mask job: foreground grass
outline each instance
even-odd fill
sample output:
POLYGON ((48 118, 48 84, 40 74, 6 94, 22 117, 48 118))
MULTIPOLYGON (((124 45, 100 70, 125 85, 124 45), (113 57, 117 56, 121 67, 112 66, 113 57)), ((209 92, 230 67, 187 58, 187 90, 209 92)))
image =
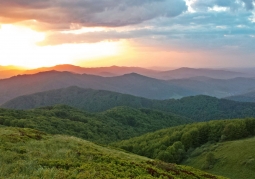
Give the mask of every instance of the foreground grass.
POLYGON ((226 142, 215 144, 205 145, 195 150, 191 153, 191 157, 182 163, 183 164, 191 166, 197 168, 204 169, 205 171, 219 175, 222 175, 234 179, 254 179, 255 175, 255 154, 254 150, 255 146, 255 137, 247 139, 226 142), (214 162, 212 162, 210 166, 206 165, 206 158, 208 155, 208 153, 212 153, 214 156, 214 162))
POLYGON ((92 143, 78 138, 58 135, 50 135, 31 129, 0 127, 0 178, 6 179, 11 178, 25 179, 30 178, 39 179, 49 179, 54 178, 58 179, 69 178, 110 178, 108 179, 117 178, 185 178, 189 179, 198 178, 207 178, 220 179, 224 177, 215 176, 187 166, 182 166, 151 160, 147 158, 96 145, 92 143))

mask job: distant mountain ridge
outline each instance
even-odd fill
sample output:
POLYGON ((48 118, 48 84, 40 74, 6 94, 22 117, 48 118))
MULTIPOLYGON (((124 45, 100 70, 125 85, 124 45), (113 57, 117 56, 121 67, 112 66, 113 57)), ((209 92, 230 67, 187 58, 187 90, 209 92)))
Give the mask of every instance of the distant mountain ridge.
POLYGON ((139 96, 154 99, 160 99, 179 98, 185 96, 193 95, 198 94, 194 92, 172 84, 170 84, 165 81, 151 78, 134 73, 121 76, 113 77, 103 77, 92 75, 83 74, 83 75, 66 72, 48 71, 50 72, 44 72, 38 73, 34 75, 22 75, 14 77, 7 79, 0 80, 0 104, 1 104, 21 95, 25 95, 43 91, 55 89, 64 88, 71 86, 78 86, 84 88, 100 89, 135 95, 135 96, 139 96))
POLYGON ((201 77, 194 77, 186 79, 182 79, 170 80, 168 82, 177 86, 184 88, 188 90, 194 91, 200 94, 218 97, 219 98, 223 98, 228 96, 237 95, 248 92, 252 89, 255 89, 255 78, 249 78, 239 77, 231 79, 215 79, 203 76, 199 76, 201 77))
POLYGON ((199 76, 203 76, 211 78, 222 79, 229 79, 237 77, 246 77, 248 76, 244 73, 231 71, 215 69, 211 69, 199 68, 198 69, 192 68, 182 67, 184 68, 181 68, 173 70, 161 72, 159 73, 162 79, 168 80, 169 79, 178 79, 195 77, 199 76))
POLYGON ((206 96, 199 96, 187 97, 177 100, 172 99, 168 100, 153 100, 124 94, 101 90, 84 89, 77 87, 70 87, 68 88, 58 89, 19 97, 4 104, 0 107, 15 109, 29 109, 46 106, 50 106, 58 104, 63 104, 88 111, 95 112, 104 111, 119 106, 126 106, 134 108, 146 108, 159 110, 176 114, 198 121, 206 121, 216 119, 227 119, 251 117, 255 117, 255 103, 245 103, 232 101, 224 99, 218 99, 214 97, 206 96))
POLYGON ((77 86, 83 88, 88 88, 100 90, 105 90, 128 94, 153 99, 170 99, 172 98, 177 99, 188 96, 201 95, 208 95, 223 98, 228 96, 241 94, 255 88, 255 78, 237 78, 225 80, 219 79, 214 79, 207 77, 194 77, 189 79, 167 80, 161 80, 141 75, 142 74, 132 73, 114 77, 104 77, 93 75, 72 73, 70 72, 49 71, 45 72, 41 72, 36 74, 24 75, 20 75, 6 79, 0 80, 0 105, 16 97, 45 91, 73 86, 77 86))
POLYGON ((34 69, 29 70, 25 70, 21 69, 17 70, 17 67, 2 67, 6 70, 13 70, 7 73, 7 72, 2 70, 0 65, 0 79, 2 79, 18 75, 27 74, 35 74, 41 72, 50 71, 54 70, 57 71, 62 72, 66 71, 79 74, 87 74, 108 77, 118 76, 131 73, 137 73, 142 75, 154 78, 166 80, 175 79, 189 78, 199 76, 203 76, 212 78, 227 79, 238 77, 251 77, 251 73, 247 74, 243 72, 237 72, 229 70, 214 69, 192 68, 186 68, 186 67, 175 69, 176 70, 161 71, 149 69, 138 67, 112 66, 108 67, 91 67, 91 68, 72 65, 66 64, 61 65, 57 65, 52 67, 45 67, 34 69))

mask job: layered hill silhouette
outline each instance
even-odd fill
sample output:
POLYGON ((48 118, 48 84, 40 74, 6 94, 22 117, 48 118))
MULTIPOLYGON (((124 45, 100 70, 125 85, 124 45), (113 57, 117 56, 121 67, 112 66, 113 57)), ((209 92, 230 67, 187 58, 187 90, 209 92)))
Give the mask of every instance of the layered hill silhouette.
POLYGON ((225 97, 248 92, 250 89, 255 87, 255 79, 251 78, 238 78, 226 80, 213 79, 205 77, 196 77, 188 79, 170 80, 169 81, 152 78, 140 75, 136 73, 126 74, 121 76, 111 77, 105 77, 83 74, 76 74, 68 72, 49 71, 30 75, 20 75, 10 78, 0 80, 0 105, 16 97, 23 95, 31 94, 48 90, 70 87, 71 86, 78 86, 84 88, 89 88, 102 90, 106 90, 138 96, 153 99, 167 99, 174 98, 176 99, 188 96, 201 95, 209 95, 217 97, 225 97))
POLYGON ((88 111, 95 112, 104 111, 119 106, 126 106, 136 108, 146 108, 159 110, 173 113, 190 118, 197 121, 205 121, 215 119, 229 119, 255 116, 255 103, 236 102, 234 101, 207 96, 200 95, 200 96, 187 97, 177 100, 172 99, 168 100, 153 100, 125 94, 101 90, 85 89, 74 86, 66 88, 37 93, 31 95, 21 96, 7 102, 0 107, 15 109, 28 109, 59 104, 63 104, 88 111))
POLYGON ((79 74, 87 74, 106 77, 120 76, 126 74, 133 73, 137 73, 146 76, 154 78, 166 80, 188 78, 192 77, 203 76, 213 78, 224 79, 228 79, 238 77, 248 77, 252 75, 249 73, 231 71, 227 70, 209 69, 197 68, 199 69, 191 68, 179 68, 174 70, 162 71, 155 70, 138 67, 113 66, 107 67, 97 67, 91 68, 76 66, 74 65, 64 64, 62 65, 58 65, 51 67, 44 67, 35 69, 27 70, 21 69, 17 67, 10 66, 2 67, 0 65, 0 79, 8 78, 13 76, 25 74, 35 74, 40 72, 51 71, 57 71, 62 72, 66 71, 79 74))
POLYGON ((8 79, 0 80, 0 104, 1 104, 11 99, 22 95, 31 94, 36 92, 40 92, 48 90, 62 88, 72 86, 78 86, 83 88, 87 88, 100 89, 135 95, 138 96, 145 97, 153 99, 164 99, 180 97, 185 96, 193 95, 197 94, 178 86, 170 84, 165 81, 151 78, 140 75, 134 73, 116 77, 104 77, 82 74, 84 75, 69 73, 71 72, 64 72, 51 71, 47 72, 44 72, 33 75, 22 75, 14 77, 8 79))

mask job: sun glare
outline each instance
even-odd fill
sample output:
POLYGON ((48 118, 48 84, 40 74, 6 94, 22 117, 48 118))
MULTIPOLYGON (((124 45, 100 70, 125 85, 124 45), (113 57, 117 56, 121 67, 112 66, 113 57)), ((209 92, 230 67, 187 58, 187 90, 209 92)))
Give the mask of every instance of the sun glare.
POLYGON ((39 33, 28 28, 11 25, 2 25, 0 29, 0 65, 9 65, 22 66, 28 68, 35 68, 45 66, 53 66, 59 64, 76 64, 74 63, 81 60, 86 61, 90 61, 94 59, 108 57, 116 55, 121 52, 121 42, 102 42, 90 44, 64 44, 53 46, 37 46, 36 43, 42 41, 45 37, 45 33, 39 33))
POLYGON ((35 48, 35 43, 44 39, 44 34, 33 31, 27 28, 15 26, 13 25, 2 25, 0 31, 0 51, 1 49, 0 57, 0 64, 3 65, 9 65, 26 66, 30 66, 28 65, 31 60, 31 56, 34 52, 35 48))

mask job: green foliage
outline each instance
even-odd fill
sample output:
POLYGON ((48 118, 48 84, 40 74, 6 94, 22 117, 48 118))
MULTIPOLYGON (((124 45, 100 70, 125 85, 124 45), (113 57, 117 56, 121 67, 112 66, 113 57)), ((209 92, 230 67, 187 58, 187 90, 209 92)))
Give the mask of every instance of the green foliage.
POLYGON ((189 124, 170 128, 161 130, 151 133, 146 134, 138 137, 127 140, 111 144, 133 153, 152 158, 157 158, 167 162, 172 162, 179 163, 186 157, 190 157, 190 151, 207 143, 216 143, 221 141, 241 139, 250 136, 254 136, 255 125, 255 118, 249 119, 223 120, 189 124))
POLYGON ((101 113, 89 113, 70 107, 63 105, 59 105, 52 107, 46 107, 27 111, 0 109, 0 125, 31 128, 53 134, 63 134, 75 136, 95 142, 106 144, 110 142, 126 139, 167 127, 174 126, 190 122, 191 120, 174 114, 147 109, 135 109, 128 107, 117 107, 101 113))
MULTIPOLYGON (((53 136, 31 129, 14 128, 7 127, 3 128, 0 128, 0 178, 10 179, 17 178, 31 178, 38 179, 45 178, 64 179, 62 178, 71 179, 75 178, 80 179, 86 178, 91 179, 97 179, 104 178, 108 179, 127 178, 145 179, 156 178, 169 178, 173 179, 177 178, 198 179, 196 178, 205 179, 211 178, 216 179, 224 179, 224 177, 215 176, 190 167, 166 163, 160 161, 156 161, 121 151, 96 145, 90 142, 73 137, 57 135, 53 136)), ((180 143, 175 145, 179 147, 180 143)))
POLYGON ((207 154, 205 160, 205 162, 202 168, 204 169, 208 169, 213 168, 213 166, 216 160, 214 153, 210 152, 208 153, 207 154))
POLYGON ((200 96, 187 97, 177 100, 166 100, 161 103, 162 104, 157 106, 158 110, 174 112, 176 114, 177 114, 188 117, 198 122, 201 121, 206 121, 218 119, 233 119, 238 118, 255 117, 255 104, 251 103, 246 103, 238 102, 222 99, 218 99, 214 97, 200 95, 200 96))

